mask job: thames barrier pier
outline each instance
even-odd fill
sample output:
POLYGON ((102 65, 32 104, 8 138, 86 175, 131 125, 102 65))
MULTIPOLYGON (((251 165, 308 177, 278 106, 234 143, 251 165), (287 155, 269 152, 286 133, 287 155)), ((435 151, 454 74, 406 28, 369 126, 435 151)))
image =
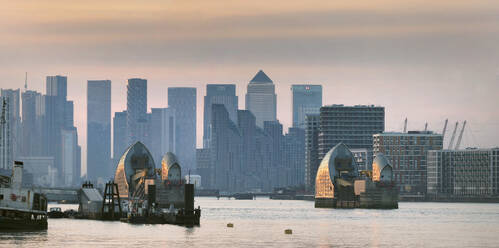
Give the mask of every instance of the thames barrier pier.
POLYGON ((82 188, 80 200, 80 216, 97 219, 108 220, 120 220, 127 223, 194 225, 199 225, 201 210, 194 208, 194 185, 187 183, 182 178, 180 165, 175 155, 169 152, 164 155, 161 162, 161 168, 157 169, 149 151, 141 142, 137 142, 128 148, 120 159, 115 172, 114 182, 110 182, 106 187, 104 198, 100 195, 98 191, 87 185, 82 188))
POLYGON ((328 152, 322 160, 317 173, 316 180, 315 208, 368 208, 391 209, 398 208, 398 189, 395 185, 393 178, 392 166, 383 154, 378 153, 373 161, 372 171, 359 171, 352 153, 345 144, 339 143, 328 152))

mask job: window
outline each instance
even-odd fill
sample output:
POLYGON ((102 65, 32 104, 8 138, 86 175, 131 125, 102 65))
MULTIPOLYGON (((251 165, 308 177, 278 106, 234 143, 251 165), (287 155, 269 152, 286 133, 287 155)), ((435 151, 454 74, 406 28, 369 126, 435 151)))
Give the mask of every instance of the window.
POLYGON ((0 194, 0 200, 3 200, 4 198, 3 194, 0 194))

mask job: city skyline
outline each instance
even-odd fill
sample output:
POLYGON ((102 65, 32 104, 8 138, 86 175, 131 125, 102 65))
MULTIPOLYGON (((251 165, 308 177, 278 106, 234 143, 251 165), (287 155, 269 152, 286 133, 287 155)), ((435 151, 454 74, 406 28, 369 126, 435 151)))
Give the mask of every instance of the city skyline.
MULTIPOLYGON (((323 106, 326 106, 344 103, 333 102, 327 96, 327 89, 329 85, 325 85, 320 83, 302 83, 292 84, 284 82, 287 87, 279 87, 276 83, 277 107, 278 105, 277 118, 283 125, 283 130, 287 130, 292 124, 292 93, 289 89, 292 85, 303 84, 314 84, 323 86, 323 106), (279 103, 282 98, 287 101, 289 101, 289 105, 279 107, 279 103), (279 112, 280 108, 284 110, 279 112)), ((82 174, 86 174, 86 144, 87 140, 86 105, 86 90, 84 99, 76 99, 68 93, 68 98, 73 100, 75 111, 74 121, 75 125, 78 129, 78 145, 82 147, 82 174), (83 108, 84 113, 79 115, 77 111, 83 108), (84 106, 80 105, 85 102, 84 106)), ((164 108, 168 107, 168 101, 167 96, 169 87, 192 87, 193 84, 174 84, 163 87, 164 95, 158 94, 157 90, 152 90, 148 84, 147 96, 149 100, 147 103, 147 113, 150 113, 152 108, 164 108), (150 95, 156 95, 156 99, 150 99, 150 95), (162 101, 157 101, 159 97, 162 101)), ((207 83, 197 87, 193 87, 198 91, 197 98, 197 127, 196 148, 203 148, 203 126, 204 118, 203 114, 204 106, 204 98, 206 95, 206 86, 212 83, 207 83), (201 103, 199 98, 203 99, 201 103)), ((131 77, 122 82, 113 82, 110 87, 115 88, 117 84, 122 86, 121 93, 111 89, 112 99, 121 98, 125 101, 117 104, 115 100, 111 101, 112 108, 111 112, 113 117, 116 112, 120 112, 126 109, 126 96, 127 94, 126 85, 129 79, 135 79, 135 77, 131 77), (119 107, 115 110, 115 105, 122 106, 122 109, 119 107)), ((426 122, 430 123, 428 129, 440 133, 443 128, 446 116, 443 116, 441 120, 429 121, 411 119, 409 113, 405 116, 409 117, 408 130, 423 130, 426 122)), ((466 130, 463 139, 463 147, 477 147, 486 148, 497 147, 498 143, 491 140, 491 143, 481 142, 478 137, 477 132, 466 130)), ((402 131, 404 123, 402 119, 393 119, 390 106, 382 105, 387 108, 386 113, 386 127, 385 131, 402 131)), ((238 109, 246 109, 244 96, 246 87, 252 77, 250 72, 248 82, 232 83, 221 83, 224 84, 233 84, 236 88, 236 95, 238 98, 238 109)), ((45 93, 46 82, 43 82, 43 90, 31 88, 32 84, 28 77, 28 90, 34 90, 41 93, 45 93)), ((344 105, 372 105, 379 106, 379 104, 371 103, 365 103, 349 100, 350 104, 344 105)), ((59 75, 67 78, 68 83, 67 91, 71 92, 71 79, 66 75, 59 75)), ((474 127, 472 123, 465 128, 469 129, 474 127)), ((87 81, 99 80, 97 79, 83 81, 86 87, 87 81)), ((457 119, 461 124, 465 119, 457 119)), ((445 137, 450 137, 449 129, 445 137)), ((445 139, 444 143, 448 143, 449 139, 445 139)), ((150 81, 145 77, 141 77, 145 80, 150 81)), ((114 81, 109 79, 99 79, 102 80, 107 80, 114 81)), ((468 123, 472 120, 468 119, 468 123)), ((113 125, 112 130, 115 130, 113 125)))

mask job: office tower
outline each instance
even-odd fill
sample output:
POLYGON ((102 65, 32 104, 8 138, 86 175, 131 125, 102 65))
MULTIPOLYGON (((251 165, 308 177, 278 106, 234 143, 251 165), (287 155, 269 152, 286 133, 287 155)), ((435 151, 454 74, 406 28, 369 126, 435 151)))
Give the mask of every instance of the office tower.
POLYGON ((499 195, 499 180, 497 176, 499 173, 499 148, 486 149, 468 148, 463 150, 429 150, 427 157, 427 194, 430 199, 439 198, 446 199, 451 199, 482 198, 499 195))
POLYGON ((292 85, 291 89, 292 93, 293 121, 293 127, 305 128, 305 121, 306 115, 311 114, 320 114, 320 108, 322 105, 322 85, 292 85))
POLYGON ((223 104, 212 104, 211 129, 212 136, 210 140, 210 151, 215 174, 214 176, 216 188, 222 191, 228 191, 237 192, 242 188, 237 179, 240 172, 241 138, 238 128, 230 118, 228 112, 223 104))
POLYGON ((233 123, 237 123, 238 98, 236 95, 236 86, 233 84, 207 84, 207 90, 206 95, 204 98, 204 123, 203 144, 204 148, 208 148, 210 143, 211 130, 210 125, 211 124, 212 106, 214 104, 222 104, 225 108, 228 113, 230 119, 233 123))
POLYGON ((372 145, 373 135, 384 131, 385 115, 384 107, 369 105, 370 106, 363 105, 349 106, 339 105, 321 106, 320 113, 319 148, 319 159, 321 160, 328 151, 341 141, 350 149, 366 148, 369 152, 367 164, 372 164, 372 145))
POLYGON ((87 179, 95 182, 99 178, 106 179, 111 176, 111 168, 110 164, 111 152, 111 80, 89 80, 87 83, 87 179))
POLYGON ((183 174, 188 173, 190 169, 193 174, 196 169, 196 101, 196 88, 178 87, 170 87, 168 90, 168 107, 175 109, 175 126, 176 134, 175 138, 176 154, 182 166, 183 174))
POLYGON ((393 173, 395 181, 400 190, 400 197, 413 197, 423 199, 426 193, 427 186, 426 182, 427 172, 427 151, 432 150, 441 150, 443 145, 443 138, 442 134, 436 134, 430 131, 409 131, 408 133, 388 132, 373 135, 373 150, 374 154, 379 153, 383 153, 389 160, 393 168, 393 173))
POLYGON ((313 192, 315 189, 315 180, 318 168, 320 163, 319 154, 319 132, 320 114, 310 114, 305 116, 305 162, 305 186, 307 192, 313 192))
POLYGON ((156 164, 160 164, 162 159, 164 155, 168 152, 176 153, 176 143, 176 135, 177 133, 175 129, 176 127, 175 123, 176 113, 175 109, 169 108, 152 108, 151 111, 150 127, 149 131, 150 147, 151 154, 156 164))
POLYGON ((301 128, 296 128, 290 127, 287 133, 284 137, 284 146, 283 150, 284 154, 284 168, 287 173, 286 186, 295 186, 304 185, 305 171, 305 130, 301 128))
POLYGON ((58 76, 47 76, 46 79, 45 111, 45 116, 42 135, 44 151, 43 152, 44 156, 52 156, 55 160, 55 166, 60 176, 58 179, 63 178, 63 174, 61 174, 63 170, 62 165, 62 158, 61 131, 66 128, 71 128, 66 126, 70 121, 69 117, 66 113, 70 108, 71 105, 67 102, 67 77, 56 75, 58 76))
POLYGON ((147 80, 143 79, 136 78, 128 79, 127 92, 127 128, 128 136, 127 145, 133 144, 137 141, 144 141, 143 133, 140 133, 140 129, 147 124, 147 80))
POLYGON ((1 89, 1 97, 8 101, 8 118, 9 120, 10 140, 8 141, 9 145, 9 161, 11 161, 10 165, 21 155, 20 153, 22 149, 22 131, 20 113, 20 90, 6 89, 1 89))
POLYGON ((277 102, 276 101, 275 86, 270 78, 261 70, 260 70, 249 83, 247 87, 246 102, 246 109, 251 111, 255 115, 257 124, 259 127, 263 127, 265 121, 276 121, 276 106, 277 102))
POLYGON ((128 146, 127 117, 127 111, 121 112, 116 112, 113 119, 113 160, 112 171, 115 171, 117 165, 121 157, 124 153, 128 146))
POLYGON ((79 156, 78 147, 77 132, 75 128, 72 129, 65 129, 61 130, 61 155, 62 165, 61 169, 62 181, 61 183, 65 186, 75 186, 79 184, 79 180, 80 175, 78 174, 81 169, 77 168, 80 163, 78 161, 79 156))
POLYGON ((42 104, 40 100, 42 98, 41 94, 35 91, 27 90, 21 94, 22 96, 22 145, 21 154, 24 156, 37 156, 41 155, 41 126, 42 120, 36 112, 42 107, 38 105, 42 104))

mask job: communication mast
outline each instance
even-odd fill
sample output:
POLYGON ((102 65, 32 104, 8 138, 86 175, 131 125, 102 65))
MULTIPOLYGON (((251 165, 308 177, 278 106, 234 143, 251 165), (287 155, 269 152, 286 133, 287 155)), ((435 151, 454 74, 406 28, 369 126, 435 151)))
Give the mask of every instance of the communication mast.
POLYGON ((403 133, 406 133, 407 129, 407 118, 405 118, 404 125, 403 133))

